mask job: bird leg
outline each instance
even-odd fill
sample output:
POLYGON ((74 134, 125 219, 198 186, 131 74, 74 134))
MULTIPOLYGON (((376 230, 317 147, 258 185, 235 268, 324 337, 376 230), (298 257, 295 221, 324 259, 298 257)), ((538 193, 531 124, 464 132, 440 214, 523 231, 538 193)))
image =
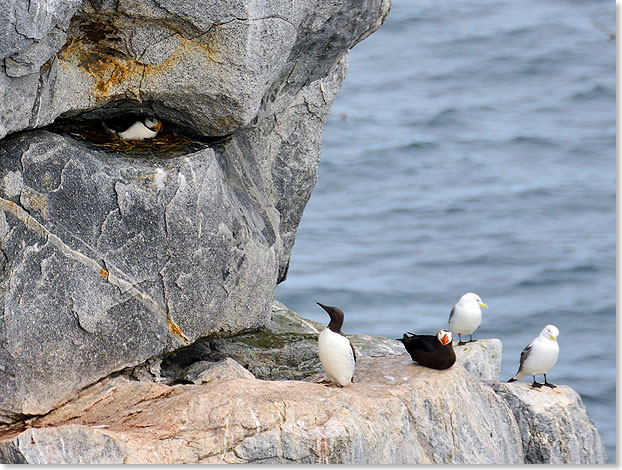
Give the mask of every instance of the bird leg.
POLYGON ((461 334, 459 334, 459 341, 458 345, 463 345, 467 343, 465 342, 463 342, 461 338, 461 334))
POLYGON ((475 342, 478 340, 473 340, 472 335, 471 333, 469 343, 471 342, 475 342))
POLYGON ((556 388, 556 385, 552 384, 547 382, 546 374, 544 374, 544 378, 545 380, 544 385, 551 388, 556 388))
POLYGON ((533 378, 534 380, 531 387, 534 388, 540 388, 544 385, 541 383, 536 382, 536 378, 534 374, 533 378))

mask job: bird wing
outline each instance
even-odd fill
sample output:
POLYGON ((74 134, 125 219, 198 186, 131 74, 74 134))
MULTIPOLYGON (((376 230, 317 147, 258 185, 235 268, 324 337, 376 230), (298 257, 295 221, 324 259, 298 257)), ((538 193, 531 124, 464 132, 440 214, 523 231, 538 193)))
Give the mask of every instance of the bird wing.
POLYGON ((521 354, 519 368, 518 373, 522 372, 524 362, 528 357, 531 351, 532 347, 533 341, 526 347, 525 347, 521 354))
POLYGON ((453 317, 455 313, 455 307, 456 306, 452 307, 451 312, 450 310, 449 322, 451 322, 453 317))
POLYGON ((106 119, 102 121, 104 126, 116 132, 122 132, 126 130, 133 124, 136 122, 143 122, 144 118, 142 116, 135 114, 125 114, 112 118, 106 119))
MULTIPOLYGON (((355 349, 351 342, 352 341, 349 341, 352 351, 355 363, 357 361, 357 357, 355 349)), ((345 334, 340 329, 339 334, 347 338, 345 334)))
POLYGON ((433 335, 418 335, 414 334, 409 337, 405 335, 401 340, 407 348, 410 348, 428 352, 435 352, 438 350, 441 343, 439 342, 437 337, 433 335))

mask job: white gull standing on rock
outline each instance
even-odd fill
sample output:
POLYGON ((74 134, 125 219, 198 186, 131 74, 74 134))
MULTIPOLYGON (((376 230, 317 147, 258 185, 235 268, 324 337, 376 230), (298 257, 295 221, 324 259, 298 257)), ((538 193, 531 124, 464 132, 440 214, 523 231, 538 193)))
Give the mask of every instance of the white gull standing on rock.
POLYGON ((481 324, 482 318, 482 312, 480 307, 489 308, 476 293, 466 293, 460 297, 458 301, 453 307, 450 313, 449 320, 449 330, 454 334, 458 334, 459 338, 459 345, 465 344, 461 338, 461 334, 470 335, 470 342, 473 341, 472 335, 474 331, 478 329, 481 324))
POLYGON ((558 328, 553 325, 547 325, 535 339, 522 351, 520 361, 519 369, 516 375, 507 382, 512 382, 528 376, 532 374, 534 380, 531 387, 539 388, 544 385, 553 388, 557 387, 547 382, 546 374, 557 362, 559 354, 559 346, 557 342, 557 338, 559 334, 558 328), (536 375, 544 374, 544 384, 536 382, 536 375))

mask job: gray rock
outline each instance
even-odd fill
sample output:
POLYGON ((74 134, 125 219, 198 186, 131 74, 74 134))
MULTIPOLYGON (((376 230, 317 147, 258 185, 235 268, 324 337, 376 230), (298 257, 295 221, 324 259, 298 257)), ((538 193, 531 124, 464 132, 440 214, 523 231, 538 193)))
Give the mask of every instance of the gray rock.
MULTIPOLYGON (((231 337, 207 340, 209 352, 195 355, 203 360, 221 360, 227 357, 233 358, 249 370, 258 378, 266 380, 320 380, 323 373, 318 354, 317 339, 320 332, 325 328, 323 324, 303 318, 276 300, 272 305, 270 321, 261 331, 231 337)), ((381 336, 359 335, 347 335, 355 348, 358 357, 401 355, 406 352, 401 343, 381 336)))
POLYGON ((608 463, 604 445, 578 393, 566 386, 558 386, 554 390, 544 386, 540 389, 532 389, 529 383, 498 383, 493 386, 496 393, 503 398, 513 413, 520 429, 524 454, 526 463, 537 464, 599 464, 608 463))
POLYGON ((309 319, 304 318, 275 299, 272 304, 270 318, 265 327, 265 330, 276 334, 287 333, 312 334, 318 335, 324 329, 326 325, 309 319))
POLYGON ((224 380, 236 378, 245 379, 255 379, 252 373, 230 358, 226 358, 225 360, 217 362, 200 361, 193 364, 184 371, 186 379, 196 384, 200 384, 207 383, 218 380, 224 380))
MULTIPOLYGON (((250 200, 231 179, 236 167, 232 157, 228 168, 221 167, 222 151, 207 148, 165 162, 155 159, 131 159, 90 149, 68 138, 40 131, 9 140, 0 149, 0 180, 6 181, 9 174, 21 173, 23 184, 18 195, 0 200, 9 232, 1 239, 4 258, 1 300, 3 308, 0 350, 1 364, 8 369, 0 382, 0 408, 27 415, 44 413, 72 396, 75 391, 116 370, 143 362, 162 352, 184 346, 216 331, 225 334, 261 326, 266 320, 277 278, 278 220, 273 209, 259 199, 250 200)), ((247 191, 254 191, 251 180, 247 191)))
MULTIPOLYGON (((118 103, 129 104, 136 109, 153 110, 170 121, 181 122, 204 135, 226 135, 284 111, 302 88, 328 75, 350 48, 380 26, 390 7, 389 0, 376 0, 309 3, 237 1, 195 2, 172 0, 109 1, 105 0, 64 0, 51 3, 40 0, 11 2, 4 0, 0 4, 5 32, 0 38, 0 59, 4 59, 6 67, 0 68, 0 91, 4 98, 0 105, 0 138, 9 133, 49 124, 59 116, 106 109, 109 115, 118 114, 118 103)), ((327 89, 326 102, 333 92, 327 89)))
POLYGON ((160 1, 118 2, 113 1, 55 2, 56 10, 35 1, 8 9, 7 34, 1 41, 5 66, 0 71, 0 135, 48 124, 59 116, 103 117, 129 111, 153 111, 181 130, 204 135, 230 135, 213 146, 198 142, 176 152, 126 154, 105 150, 75 139, 71 129, 27 132, 0 140, 0 422, 8 423, 45 413, 74 396, 76 391, 116 371, 148 364, 134 371, 137 378, 163 378, 160 357, 204 337, 227 336, 265 326, 276 283, 285 278, 297 226, 316 179, 322 130, 328 111, 345 75, 349 48, 379 27, 388 11, 389 1, 371 0, 362 4, 350 0, 334 4, 160 1))
POLYGON ((0 442, 0 463, 55 464, 123 464, 126 452, 125 443, 119 439, 96 426, 73 425, 51 428, 31 428, 23 432, 11 442, 0 442))
POLYGON ((456 363, 461 365, 469 372, 479 379, 487 381, 498 381, 501 368, 502 354, 502 342, 498 339, 481 339, 459 346, 457 341, 453 344, 456 355, 456 363))

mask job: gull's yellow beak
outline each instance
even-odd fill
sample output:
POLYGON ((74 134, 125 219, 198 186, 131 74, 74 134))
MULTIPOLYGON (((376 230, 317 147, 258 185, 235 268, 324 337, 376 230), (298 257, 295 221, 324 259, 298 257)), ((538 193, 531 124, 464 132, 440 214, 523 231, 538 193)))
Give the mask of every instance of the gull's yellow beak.
POLYGON ((487 309, 489 308, 486 304, 482 303, 478 304, 481 306, 479 307, 483 307, 487 309))
POLYGON ((550 338, 554 341, 556 341, 556 337, 552 335, 550 335, 550 338))

